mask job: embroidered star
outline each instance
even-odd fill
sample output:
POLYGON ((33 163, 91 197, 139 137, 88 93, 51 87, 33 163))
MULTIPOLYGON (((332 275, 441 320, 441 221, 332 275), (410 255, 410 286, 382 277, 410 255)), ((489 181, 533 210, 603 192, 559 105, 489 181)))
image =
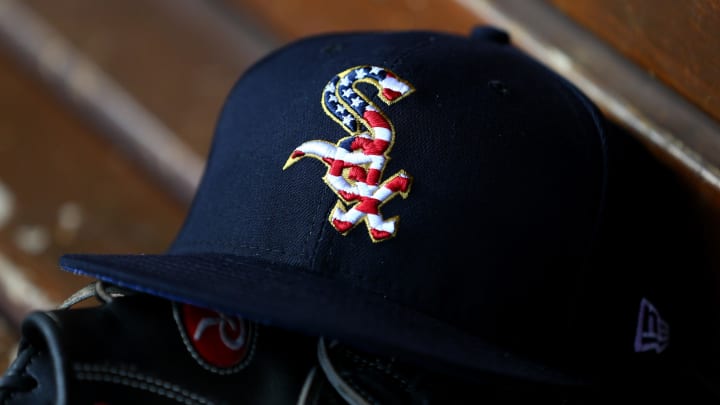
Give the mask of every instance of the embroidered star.
POLYGON ((364 69, 358 69, 354 72, 356 73, 356 78, 359 80, 363 79, 367 74, 364 69))
POLYGON ((348 88, 348 89, 343 90, 343 96, 344 98, 348 98, 354 95, 355 94, 352 89, 348 88))
POLYGON ((360 97, 353 97, 351 100, 351 106, 354 107, 359 107, 362 103, 362 101, 360 97))
POLYGON ((346 76, 340 80, 340 83, 341 87, 346 87, 350 85, 350 79, 346 76))
POLYGON ((374 74, 376 75, 380 73, 381 69, 380 67, 373 66, 370 71, 370 74, 374 74))
POLYGON ((338 104, 335 111, 336 114, 344 114, 346 112, 346 108, 343 106, 339 104, 338 104))
POLYGON ((354 121, 353 117, 349 115, 345 115, 342 121, 344 125, 348 126, 354 121))
POLYGON ((331 82, 327 84, 324 90, 326 92, 334 92, 335 90, 335 86, 333 82, 331 82))
POLYGON ((330 95, 327 100, 330 103, 337 103, 338 99, 337 98, 334 94, 332 95, 330 95))

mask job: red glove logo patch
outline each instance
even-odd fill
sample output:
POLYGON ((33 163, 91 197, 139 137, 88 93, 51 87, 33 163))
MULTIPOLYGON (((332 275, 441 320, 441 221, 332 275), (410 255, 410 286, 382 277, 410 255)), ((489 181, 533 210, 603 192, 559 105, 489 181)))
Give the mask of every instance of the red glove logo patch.
POLYGON ((185 304, 174 304, 174 314, 184 342, 189 351, 198 363, 205 368, 216 373, 227 374, 241 370, 249 363, 254 349, 256 328, 253 322, 245 320, 237 316, 224 314, 216 311, 185 304))

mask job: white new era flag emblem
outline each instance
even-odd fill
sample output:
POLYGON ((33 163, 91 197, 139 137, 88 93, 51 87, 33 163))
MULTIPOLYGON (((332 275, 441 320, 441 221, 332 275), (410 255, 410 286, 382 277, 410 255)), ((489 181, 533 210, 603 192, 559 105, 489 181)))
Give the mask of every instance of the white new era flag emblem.
POLYGON ((647 299, 643 298, 640 304, 634 347, 636 352, 642 352, 654 350, 659 354, 666 349, 669 343, 669 326, 662 318, 657 310, 647 299))

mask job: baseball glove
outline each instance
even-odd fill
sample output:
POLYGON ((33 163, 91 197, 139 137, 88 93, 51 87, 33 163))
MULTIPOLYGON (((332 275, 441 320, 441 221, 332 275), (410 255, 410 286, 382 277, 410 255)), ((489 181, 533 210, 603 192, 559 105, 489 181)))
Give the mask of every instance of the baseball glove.
MULTIPOLYGON (((105 404, 110 405, 134 403, 171 404, 296 404, 300 405, 369 404, 522 404, 530 403, 579 404, 600 403, 622 391, 625 399, 634 394, 625 387, 570 387, 550 386, 494 375, 472 376, 450 371, 431 370, 407 359, 378 354, 366 348, 351 347, 335 340, 296 333, 210 310, 179 303, 97 282, 80 290, 54 311, 35 311, 24 320, 18 355, 0 381, 0 404, 105 404), (100 305, 88 305, 94 296, 100 305)), ((646 400, 654 395, 653 391, 636 391, 646 400)))

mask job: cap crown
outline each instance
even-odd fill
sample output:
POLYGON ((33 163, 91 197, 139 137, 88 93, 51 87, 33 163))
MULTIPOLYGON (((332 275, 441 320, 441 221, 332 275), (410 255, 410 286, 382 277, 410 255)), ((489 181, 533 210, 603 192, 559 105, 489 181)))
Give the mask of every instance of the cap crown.
POLYGON ((595 237, 604 188, 604 141, 600 117, 594 107, 567 82, 496 35, 461 36, 422 31, 325 35, 299 41, 270 55, 247 71, 232 89, 219 119, 206 171, 184 226, 169 252, 175 254, 218 253, 253 257, 269 265, 287 267, 376 295, 490 341, 528 349, 545 346, 567 322, 569 301, 595 237))

